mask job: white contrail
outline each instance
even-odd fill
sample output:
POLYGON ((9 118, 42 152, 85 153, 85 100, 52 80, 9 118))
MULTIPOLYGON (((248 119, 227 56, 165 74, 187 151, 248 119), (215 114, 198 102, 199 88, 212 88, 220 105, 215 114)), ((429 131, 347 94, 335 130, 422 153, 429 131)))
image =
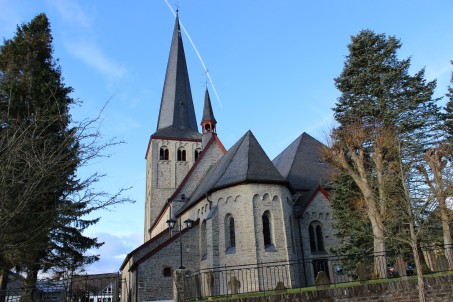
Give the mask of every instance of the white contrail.
MULTIPOLYGON (((220 106, 223 110, 223 107, 210 75, 208 70, 200 54, 190 36, 185 28, 181 22, 179 22, 181 27, 189 40, 199 59, 207 76, 219 103, 220 106)), ((164 0, 167 5, 175 17, 176 17, 176 13, 168 2, 167 0, 164 0)))

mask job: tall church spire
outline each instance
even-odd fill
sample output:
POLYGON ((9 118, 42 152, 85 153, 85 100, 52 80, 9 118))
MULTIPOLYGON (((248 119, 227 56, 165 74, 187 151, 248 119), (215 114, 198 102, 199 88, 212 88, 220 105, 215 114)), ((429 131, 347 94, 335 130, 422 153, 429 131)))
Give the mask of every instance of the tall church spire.
POLYGON ((212 136, 216 134, 216 123, 217 123, 213 112, 209 94, 207 87, 206 86, 205 97, 203 115, 201 124, 202 128, 202 139, 203 149, 205 146, 209 141, 212 136))
POLYGON ((178 138, 187 139, 199 139, 200 135, 198 132, 197 124, 192 97, 183 44, 182 40, 178 14, 176 17, 165 79, 162 96, 158 122, 157 130, 152 137, 178 138))

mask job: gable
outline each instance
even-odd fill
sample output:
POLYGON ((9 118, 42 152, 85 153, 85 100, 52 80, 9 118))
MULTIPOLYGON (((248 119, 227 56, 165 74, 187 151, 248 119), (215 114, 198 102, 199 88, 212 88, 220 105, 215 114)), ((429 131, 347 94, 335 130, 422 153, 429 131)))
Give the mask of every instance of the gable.
POLYGON ((321 186, 316 186, 312 191, 302 193, 295 201, 294 210, 296 217, 300 217, 304 215, 304 213, 312 211, 318 212, 319 210, 326 211, 330 212, 330 196, 328 192, 321 186))
MULTIPOLYGON (((215 136, 213 136, 208 143, 193 166, 189 171, 179 186, 169 198, 167 204, 160 213, 154 224, 150 229, 151 233, 160 224, 166 224, 163 218, 167 212, 170 205, 173 200, 182 200, 182 196, 190 196, 199 184, 210 168, 212 166, 221 158, 222 158, 226 151, 219 139, 215 136)), ((181 202, 174 202, 172 208, 175 213, 177 211, 185 204, 181 202)), ((163 230, 166 227, 162 227, 163 230)))

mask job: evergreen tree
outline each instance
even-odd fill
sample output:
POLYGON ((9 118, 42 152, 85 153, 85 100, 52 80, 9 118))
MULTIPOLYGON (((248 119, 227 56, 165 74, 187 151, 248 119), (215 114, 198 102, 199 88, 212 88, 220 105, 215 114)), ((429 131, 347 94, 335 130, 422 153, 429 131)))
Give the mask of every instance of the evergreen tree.
MULTIPOLYGON (((88 238, 82 233, 87 227, 96 223, 98 219, 86 220, 82 217, 97 209, 128 200, 120 197, 123 190, 113 195, 103 192, 95 192, 90 188, 102 175, 94 174, 85 179, 78 179, 75 172, 88 161, 101 155, 101 151, 116 142, 99 143, 99 132, 89 132, 95 120, 88 120, 78 124, 71 120, 69 109, 76 102, 69 96, 73 89, 62 82, 61 70, 53 56, 52 39, 49 21, 44 14, 39 14, 30 23, 19 26, 13 39, 5 40, 0 49, 0 254, 0 266, 3 278, 7 270, 14 267, 27 272, 27 282, 34 286, 39 270, 74 270, 86 264, 97 260, 99 256, 89 256, 83 255, 87 250, 101 245, 96 238, 88 238)), ((5 286, 4 277, 1 286, 5 286)))
MULTIPOLYGON (((453 86, 448 87, 448 92, 447 97, 449 97, 449 101, 447 103, 445 107, 444 124, 447 135, 448 140, 453 147, 453 86)), ((453 84, 453 73, 452 71, 451 83, 453 84)), ((453 64, 453 60, 451 63, 453 64)))
MULTIPOLYGON (((406 197, 406 184, 409 180, 414 162, 421 160, 421 152, 430 142, 430 132, 436 125, 438 108, 432 96, 436 82, 425 82, 423 69, 412 76, 408 73, 411 59, 401 60, 397 59, 397 51, 401 46, 400 41, 393 37, 375 33, 369 30, 364 30, 352 38, 352 42, 348 45, 349 51, 342 73, 335 79, 335 83, 341 94, 334 109, 334 116, 339 125, 332 133, 332 146, 328 159, 340 171, 353 179, 358 190, 354 192, 350 191, 350 197, 343 196, 342 199, 356 200, 358 192, 363 198, 364 206, 355 210, 365 212, 371 224, 375 253, 384 253, 386 249, 386 238, 392 234, 398 224, 393 224, 393 219, 400 219, 399 223, 409 224, 410 219, 393 211, 402 209, 406 197)), ((376 259, 375 268, 378 276, 385 276, 386 266, 385 259, 376 259)))

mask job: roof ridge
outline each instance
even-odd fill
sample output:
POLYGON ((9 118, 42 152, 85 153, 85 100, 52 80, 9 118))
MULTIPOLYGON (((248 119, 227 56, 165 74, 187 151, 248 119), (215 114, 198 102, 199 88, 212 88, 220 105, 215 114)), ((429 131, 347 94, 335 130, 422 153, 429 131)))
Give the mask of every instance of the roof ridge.
MULTIPOLYGON (((236 151, 235 149, 234 153, 230 156, 229 161, 230 164, 235 157, 235 156, 239 150, 248 132, 236 143, 240 143, 237 146, 236 151)), ((217 180, 214 185, 223 177, 227 170, 229 166, 230 165, 225 165, 223 171, 220 176, 217 180)), ((236 144, 235 144, 230 150, 234 147, 235 147, 236 144)))

